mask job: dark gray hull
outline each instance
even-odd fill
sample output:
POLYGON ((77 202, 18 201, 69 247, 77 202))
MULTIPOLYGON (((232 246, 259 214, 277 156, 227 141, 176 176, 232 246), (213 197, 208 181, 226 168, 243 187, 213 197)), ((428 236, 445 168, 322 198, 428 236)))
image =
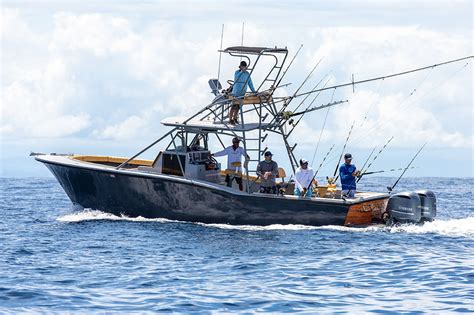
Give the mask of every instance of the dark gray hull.
POLYGON ((292 197, 280 197, 272 195, 250 194, 244 193, 223 187, 218 187, 200 182, 194 182, 175 176, 150 174, 111 168, 105 168, 82 166, 77 163, 69 164, 37 157, 38 160, 45 164, 57 179, 73 203, 77 204, 85 208, 95 209, 118 215, 126 215, 131 217, 162 218, 177 220, 208 223, 222 223, 244 225, 299 224, 318 226, 325 225, 344 225, 349 209, 355 203, 331 199, 325 200, 296 199, 292 197))

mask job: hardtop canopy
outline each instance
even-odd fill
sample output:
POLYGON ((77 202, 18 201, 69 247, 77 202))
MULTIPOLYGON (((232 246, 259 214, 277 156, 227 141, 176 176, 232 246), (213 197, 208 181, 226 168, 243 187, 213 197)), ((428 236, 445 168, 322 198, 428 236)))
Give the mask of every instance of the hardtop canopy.
POLYGON ((266 52, 271 53, 286 53, 288 52, 287 48, 278 48, 275 46, 274 48, 260 47, 239 46, 233 46, 225 49, 223 52, 228 53, 233 53, 254 54, 261 54, 266 52))

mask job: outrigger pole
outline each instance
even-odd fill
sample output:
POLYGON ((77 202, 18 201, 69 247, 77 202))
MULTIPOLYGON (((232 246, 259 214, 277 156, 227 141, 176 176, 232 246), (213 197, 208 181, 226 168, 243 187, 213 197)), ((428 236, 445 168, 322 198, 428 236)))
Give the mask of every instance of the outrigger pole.
POLYGON ((387 188, 389 192, 393 192, 392 191, 398 183, 405 173, 410 167, 412 163, 425 146, 428 143, 424 143, 422 146, 415 155, 404 170, 403 171, 399 178, 397 180, 391 187, 389 185, 387 188))
POLYGON ((380 80, 384 80, 388 78, 399 76, 411 73, 433 68, 444 65, 461 61, 474 58, 474 56, 469 56, 436 64, 402 72, 384 76, 363 80, 346 83, 323 88, 310 91, 299 94, 291 95, 293 96, 286 97, 287 100, 306 95, 326 90, 349 86, 359 84, 380 80))
POLYGON ((345 103, 350 101, 346 100, 340 100, 342 101, 337 101, 328 103, 326 104, 315 106, 311 108, 306 109, 306 110, 294 113, 290 113, 285 116, 287 117, 292 117, 300 115, 303 115, 309 112, 329 107, 340 104, 345 103))

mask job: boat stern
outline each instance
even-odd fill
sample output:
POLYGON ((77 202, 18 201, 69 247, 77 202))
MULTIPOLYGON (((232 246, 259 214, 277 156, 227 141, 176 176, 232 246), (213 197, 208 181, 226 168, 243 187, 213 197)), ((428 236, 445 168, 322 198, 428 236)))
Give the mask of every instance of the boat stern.
POLYGON ((386 208, 389 196, 386 194, 380 194, 380 196, 374 199, 357 202, 355 204, 350 206, 344 223, 345 226, 361 226, 374 224, 379 223, 384 223, 383 218, 383 214, 386 208))

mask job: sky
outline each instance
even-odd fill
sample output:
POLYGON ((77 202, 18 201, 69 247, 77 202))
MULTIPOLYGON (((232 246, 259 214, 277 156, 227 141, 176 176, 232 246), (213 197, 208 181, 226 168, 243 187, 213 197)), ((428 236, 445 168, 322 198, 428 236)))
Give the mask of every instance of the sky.
MULTIPOLYGON (((224 24, 223 47, 240 45, 242 40, 246 46, 288 47, 290 60, 302 44, 302 49, 282 83, 293 83, 278 92, 291 96, 317 62, 321 62, 301 91, 308 91, 321 80, 334 84, 366 79, 473 55, 473 1, 150 1, 41 1, 3 0, 1 4, 1 57, 0 176, 51 176, 45 167, 28 156, 30 152, 108 155, 129 157, 168 131, 159 121, 167 117, 193 114, 213 99, 206 81, 217 76, 221 30, 224 24)), ((407 172, 407 176, 452 177, 473 177, 473 171, 473 68, 472 59, 401 77, 370 83, 323 93, 314 101, 316 106, 336 99, 350 101, 330 109, 325 125, 326 109, 306 115, 290 139, 290 143, 298 143, 294 155, 314 161, 315 169, 334 143, 334 152, 321 170, 321 174, 332 174, 352 123, 354 127, 345 151, 353 153, 355 165, 363 164, 375 146, 377 152, 390 137, 395 137, 373 163, 372 171, 405 167, 424 142, 428 143, 413 164, 417 167, 407 172)), ((265 143, 281 166, 290 169, 283 147, 276 137, 269 137, 265 143)), ((220 76, 222 82, 231 79, 239 61, 223 54, 220 76)), ((160 147, 145 154, 144 158, 153 158, 160 147)), ((262 75, 255 72, 254 82, 262 75)), ((399 176, 396 172, 383 175, 399 176)))

